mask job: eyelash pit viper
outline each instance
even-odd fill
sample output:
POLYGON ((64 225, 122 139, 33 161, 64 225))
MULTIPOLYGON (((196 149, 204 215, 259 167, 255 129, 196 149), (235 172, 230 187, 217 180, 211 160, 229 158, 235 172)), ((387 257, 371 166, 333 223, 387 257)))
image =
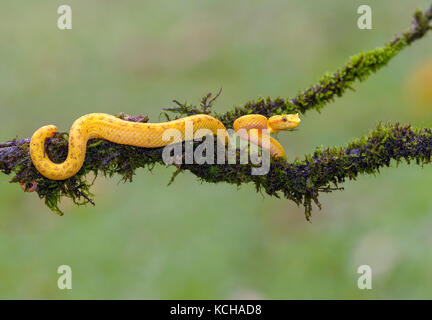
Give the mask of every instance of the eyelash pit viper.
MULTIPOLYGON (((192 121, 194 134, 198 129, 207 129, 216 134, 218 129, 227 131, 225 127, 217 118, 204 114, 199 114, 161 123, 142 123, 123 120, 111 115, 102 113, 93 113, 82 116, 75 121, 70 129, 67 159, 62 163, 57 164, 51 161, 45 152, 45 140, 51 137, 58 131, 55 125, 44 126, 35 131, 30 142, 30 155, 35 168, 46 178, 54 180, 65 180, 76 174, 83 165, 85 158, 87 141, 94 138, 103 139, 119 144, 150 148, 156 148, 166 146, 172 142, 161 139, 166 129, 178 129, 182 134, 182 139, 185 140, 185 126, 187 121, 192 121)), ((261 115, 253 114, 240 117, 233 124, 234 130, 240 138, 261 146, 263 129, 268 129, 270 133, 294 128, 298 126, 300 122, 298 114, 278 115, 267 118, 261 115)), ((285 158, 285 151, 278 141, 270 137, 270 155, 275 158, 285 158)), ((26 192, 35 191, 36 187, 33 182, 21 185, 26 192)))

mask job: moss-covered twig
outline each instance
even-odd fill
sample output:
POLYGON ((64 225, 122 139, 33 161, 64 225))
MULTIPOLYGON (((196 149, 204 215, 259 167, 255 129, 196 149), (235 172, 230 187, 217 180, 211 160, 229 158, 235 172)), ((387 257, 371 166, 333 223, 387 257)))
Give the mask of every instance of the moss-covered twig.
MULTIPOLYGON (((352 89, 352 84, 357 81, 364 81, 371 75, 388 64, 390 60, 405 48, 416 40, 422 38, 431 28, 430 23, 432 19, 432 6, 424 12, 418 9, 414 15, 412 24, 409 30, 401 35, 397 36, 382 47, 355 55, 340 69, 332 73, 327 73, 322 76, 318 83, 298 93, 296 97, 292 98, 261 98, 255 101, 250 101, 243 106, 237 106, 231 111, 222 114, 216 115, 226 126, 231 127, 233 123, 238 117, 249 114, 261 114, 265 116, 270 116, 275 114, 290 113, 299 113, 303 114, 310 110, 320 110, 328 103, 333 101, 335 97, 341 97, 348 89, 352 89)), ((189 115, 199 113, 203 110, 192 105, 183 104, 179 107, 170 109, 171 111, 176 112, 181 115, 189 115)))
MULTIPOLYGON (((318 196, 322 192, 329 192, 339 189, 339 185, 347 179, 354 179, 360 174, 370 174, 378 172, 381 167, 390 165, 392 159, 398 161, 404 160, 408 162, 415 160, 417 164, 431 163, 432 135, 430 129, 414 129, 396 124, 383 126, 380 125, 367 136, 357 140, 342 148, 317 149, 313 154, 305 156, 305 160, 292 163, 281 161, 272 161, 269 174, 261 176, 250 175, 252 168, 250 164, 200 165, 182 165, 177 172, 188 170, 206 182, 226 182, 237 185, 253 182, 258 190, 263 190, 270 195, 278 197, 282 196, 304 206, 306 215, 309 220, 313 201, 319 206, 318 196)), ((107 141, 89 141, 85 163, 79 172, 72 178, 62 181, 49 180, 40 175, 33 165, 29 156, 29 138, 0 144, 0 170, 6 174, 15 174, 10 182, 30 182, 35 180, 38 184, 37 193, 51 209, 61 214, 58 205, 63 196, 69 197, 77 204, 92 203, 90 190, 91 184, 86 181, 85 176, 91 172, 108 176, 120 174, 125 181, 131 181, 136 169, 146 167, 151 170, 156 164, 164 164, 162 157, 162 149, 148 149, 114 144, 107 141)), ((303 113, 312 109, 319 110, 337 96, 341 96, 357 80, 363 80, 384 66, 405 47, 424 36, 431 27, 432 7, 425 12, 417 11, 411 29, 380 48, 353 56, 345 66, 335 73, 324 75, 317 85, 312 86, 291 99, 271 98, 250 102, 227 113, 215 115, 229 128, 237 117, 247 114, 256 113, 270 116, 274 114, 299 112, 303 113)), ((208 95, 203 98, 199 107, 176 102, 177 106, 168 110, 178 117, 198 113, 210 113, 215 99, 208 95)), ((65 134, 58 134, 47 142, 47 153, 54 162, 63 162, 67 153, 67 140, 65 134)), ((120 115, 124 120, 146 122, 146 117, 132 117, 120 115)))
MULTIPOLYGON (((178 170, 188 170, 206 182, 226 182, 238 185, 251 182, 256 185, 257 190, 264 190, 267 194, 278 197, 282 196, 304 206, 306 217, 310 217, 313 201, 319 206, 318 196, 320 192, 328 192, 339 189, 339 185, 347 179, 354 179, 360 174, 373 174, 378 172, 381 167, 390 166, 392 160, 414 161, 418 164, 430 163, 432 150, 432 134, 430 129, 413 129, 409 126, 395 125, 380 125, 368 135, 354 141, 345 147, 319 148, 311 155, 306 155, 304 160, 291 163, 283 161, 272 161, 269 174, 261 176, 250 175, 252 164, 196 165, 182 165, 178 170)), ((17 173, 12 182, 37 180, 39 196, 44 199, 49 207, 59 213, 57 205, 62 195, 70 197, 78 204, 90 202, 89 185, 83 177, 90 172, 97 174, 101 172, 106 175, 120 174, 125 181, 131 180, 136 168, 146 167, 150 169, 157 163, 162 164, 162 148, 150 149, 118 145, 106 141, 89 148, 84 166, 76 176, 64 181, 53 181, 41 177, 32 165, 28 157, 28 140, 22 140, 10 143, 6 147, 0 147, 0 163, 11 165, 1 167, 3 172, 17 171, 17 173)), ((62 138, 54 138, 47 152, 54 161, 62 161, 67 151, 67 142, 62 138)))

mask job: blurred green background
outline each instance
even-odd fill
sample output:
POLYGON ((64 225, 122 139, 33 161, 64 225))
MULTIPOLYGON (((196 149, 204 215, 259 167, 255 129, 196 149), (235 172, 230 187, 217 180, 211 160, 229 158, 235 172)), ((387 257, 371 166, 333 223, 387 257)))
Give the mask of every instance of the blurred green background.
MULTIPOLYGON (((66 216, 60 217, 49 211, 35 194, 24 194, 17 184, 8 184, 10 176, 0 175, 0 298, 53 299, 75 298, 184 299, 188 298, 241 299, 430 298, 432 294, 432 225, 431 168, 402 165, 381 169, 379 176, 362 176, 355 182, 346 182, 344 191, 321 196, 323 211, 314 210, 311 224, 305 221, 303 209, 290 202, 256 194, 252 185, 237 187, 225 184, 200 184, 192 174, 181 174, 172 186, 166 187, 174 168, 157 167, 152 173, 139 169, 133 183, 119 183, 120 178, 98 179, 94 187, 96 207, 76 207, 66 200, 62 204, 66 216), (358 290, 356 269, 363 264, 371 265, 373 272, 373 290, 358 290), (73 274, 73 290, 57 289, 57 267, 70 264, 73 274)), ((221 112, 261 96, 292 96, 316 81, 326 71, 334 71, 345 63, 349 56, 381 45, 409 27, 414 9, 429 7, 431 0, 355 1, 254 0, 108 1, 0 0, 0 112, 0 141, 29 136, 41 125, 54 124, 66 131, 77 117, 92 112, 146 114, 156 123, 162 107, 170 106, 172 99, 197 103, 203 94, 224 87, 215 109, 221 112), (73 12, 73 30, 57 30, 58 5, 71 4, 73 12), (373 30, 358 30, 357 25, 359 4, 371 4, 373 11, 373 30)), ((432 39, 429 35, 401 53, 389 66, 324 109, 322 113, 309 112, 296 132, 278 134, 292 161, 320 146, 343 145, 355 137, 364 135, 381 120, 432 127, 432 101, 414 101, 412 90, 431 90, 432 82, 415 81, 416 73, 431 62, 432 39)))

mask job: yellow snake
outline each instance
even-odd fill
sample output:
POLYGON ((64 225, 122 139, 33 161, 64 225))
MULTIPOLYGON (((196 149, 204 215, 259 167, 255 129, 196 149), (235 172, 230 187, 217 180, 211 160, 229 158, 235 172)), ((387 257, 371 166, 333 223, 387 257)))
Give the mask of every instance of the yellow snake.
MULTIPOLYGON (((47 178, 54 180, 64 180, 73 176, 79 171, 85 160, 87 140, 95 138, 102 139, 119 144, 150 148, 163 147, 173 142, 162 139, 165 129, 176 129, 181 132, 183 142, 185 138, 185 130, 186 122, 191 121, 194 134, 198 129, 207 129, 216 134, 218 130, 226 130, 225 126, 217 119, 204 113, 161 123, 143 123, 127 121, 104 113, 91 113, 78 118, 73 124, 69 134, 68 154, 65 162, 57 164, 51 161, 45 152, 45 143, 46 139, 53 136, 57 131, 56 126, 50 125, 42 127, 35 131, 30 142, 30 153, 33 164, 40 173, 47 178)), ((262 129, 268 129, 270 133, 297 127, 300 122, 298 114, 293 115, 281 115, 273 116, 268 119, 261 115, 248 115, 240 117, 234 122, 234 129, 241 138, 261 146, 262 129)), ((270 155, 276 158, 285 156, 284 150, 277 140, 270 137, 270 155)))

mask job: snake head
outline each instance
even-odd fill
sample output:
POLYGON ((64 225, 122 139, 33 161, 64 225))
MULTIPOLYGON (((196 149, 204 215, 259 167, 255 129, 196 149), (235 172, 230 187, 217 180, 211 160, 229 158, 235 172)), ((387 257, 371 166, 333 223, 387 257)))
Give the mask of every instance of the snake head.
POLYGON ((296 114, 291 114, 277 115, 273 116, 268 119, 268 125, 274 133, 275 132, 283 130, 293 129, 297 127, 301 121, 299 117, 298 113, 296 114))
POLYGON ((36 181, 31 181, 33 182, 21 182, 20 185, 24 192, 33 192, 37 190, 37 185, 36 181))

